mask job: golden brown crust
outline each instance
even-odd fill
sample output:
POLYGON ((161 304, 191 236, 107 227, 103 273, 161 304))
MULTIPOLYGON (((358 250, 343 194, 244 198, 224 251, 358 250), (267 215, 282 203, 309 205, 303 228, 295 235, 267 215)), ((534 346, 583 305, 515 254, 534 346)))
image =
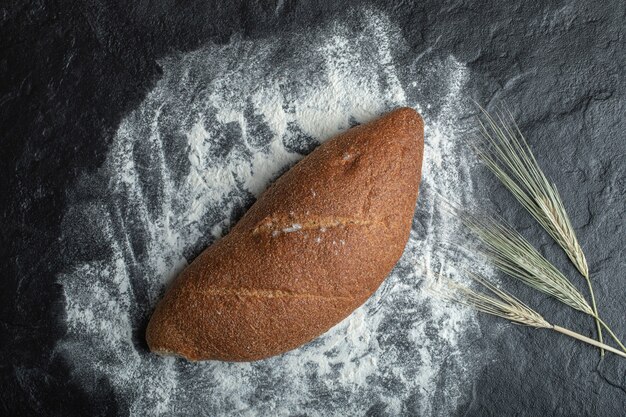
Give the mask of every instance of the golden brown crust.
POLYGON ((191 360, 251 361, 278 354, 295 348, 322 334, 347 316, 371 296, 391 270, 401 255, 408 239, 420 181, 423 150, 423 122, 418 113, 409 108, 400 108, 370 123, 353 128, 323 144, 282 176, 264 192, 229 234, 208 248, 183 271, 158 305, 147 328, 146 338, 151 350, 165 354, 176 354, 191 360))

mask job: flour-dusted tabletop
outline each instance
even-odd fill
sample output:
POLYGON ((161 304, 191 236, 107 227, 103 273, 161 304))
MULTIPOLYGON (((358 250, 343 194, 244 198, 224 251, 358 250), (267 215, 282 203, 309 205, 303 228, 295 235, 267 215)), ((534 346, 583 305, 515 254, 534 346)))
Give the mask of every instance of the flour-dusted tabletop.
MULTIPOLYGON (((246 2, 173 4, 162 2, 123 4, 94 1, 77 4, 16 4, 6 7, 0 25, 0 98, 2 217, 0 327, 1 380, 0 411, 8 415, 229 415, 388 416, 511 415, 616 416, 626 409, 626 361, 612 355, 600 360, 597 350, 555 334, 514 325, 433 299, 427 289, 432 270, 456 277, 481 264, 471 251, 457 246, 463 240, 455 220, 441 211, 439 194, 470 207, 498 210, 584 291, 584 285, 558 247, 494 178, 478 164, 466 143, 477 135, 473 100, 486 105, 504 104, 512 111, 546 173, 558 186, 587 257, 601 312, 619 335, 626 335, 623 268, 626 151, 625 6, 623 2, 510 2, 491 6, 478 2, 246 2), (144 338, 146 322, 168 282, 205 247, 224 235, 272 180, 326 139, 398 106, 412 106, 425 117, 424 174, 412 232, 403 257, 377 293, 362 307, 322 337, 287 354, 254 363, 191 362, 149 354, 144 338)), ((593 337, 594 322, 505 278, 501 283, 554 322, 593 337)))

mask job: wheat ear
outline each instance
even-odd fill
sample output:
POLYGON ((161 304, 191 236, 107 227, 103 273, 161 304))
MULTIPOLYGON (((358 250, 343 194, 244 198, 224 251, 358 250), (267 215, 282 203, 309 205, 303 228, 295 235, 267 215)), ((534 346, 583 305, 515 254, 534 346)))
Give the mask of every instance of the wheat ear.
POLYGON ((454 282, 446 278, 440 277, 437 287, 431 287, 430 291, 444 300, 455 302, 468 306, 482 312, 506 319, 515 323, 532 327, 550 329, 576 339, 583 342, 605 350, 626 358, 626 353, 570 330, 550 323, 537 312, 512 295, 498 288, 483 277, 475 274, 469 274, 473 279, 487 289, 488 293, 478 291, 454 282))
MULTIPOLYGON (((598 317, 598 311, 595 296, 589 275, 588 264, 556 186, 548 181, 510 112, 498 112, 493 116, 483 108, 478 106, 484 117, 484 121, 479 118, 479 122, 482 138, 475 150, 483 162, 559 245, 586 280, 594 313, 598 317)), ((599 342, 603 340, 600 320, 596 320, 599 342)))
POLYGON ((451 209, 461 220, 466 227, 479 239, 482 244, 479 251, 493 263, 496 268, 535 289, 553 297, 573 308, 594 317, 609 333, 618 345, 626 352, 626 348, 605 322, 601 319, 573 284, 551 263, 544 257, 521 235, 505 223, 494 216, 479 216, 448 203, 447 207, 451 209))

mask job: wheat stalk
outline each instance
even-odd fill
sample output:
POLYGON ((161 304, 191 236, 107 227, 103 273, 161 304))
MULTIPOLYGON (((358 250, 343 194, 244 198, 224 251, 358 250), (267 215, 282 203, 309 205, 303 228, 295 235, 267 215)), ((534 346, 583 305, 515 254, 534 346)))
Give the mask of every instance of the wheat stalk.
MULTIPOLYGON (((560 246, 585 279, 590 293, 593 312, 598 316, 598 311, 592 284, 590 280, 587 262, 561 198, 555 185, 549 182, 537 162, 525 139, 510 113, 497 112, 493 117, 482 107, 478 105, 486 121, 478 119, 483 140, 474 148, 483 162, 560 246)), ((602 331, 600 322, 597 318, 596 323, 599 339, 602 343, 602 331)))
POLYGON ((495 217, 477 216, 465 211, 459 211, 460 220, 479 238, 483 245, 478 249, 501 271, 520 280, 530 286, 557 299, 573 308, 593 316, 594 311, 577 289, 559 270, 544 257, 520 234, 502 221, 498 221, 495 217))
POLYGON ((477 291, 454 282, 446 278, 440 277, 438 288, 431 287, 430 291, 444 300, 455 302, 471 307, 479 311, 509 320, 515 323, 532 327, 550 329, 626 358, 626 353, 570 330, 550 323, 537 312, 512 295, 498 288, 487 280, 475 274, 469 274, 472 278, 488 290, 488 293, 477 291), (445 280, 445 289, 442 285, 445 280))
POLYGON ((477 216, 448 203, 448 205, 468 228, 478 237, 482 244, 479 250, 501 271, 521 281, 531 287, 555 298, 571 307, 595 318, 599 326, 604 327, 619 346, 626 352, 626 348, 609 327, 597 314, 573 284, 552 264, 544 257, 521 235, 505 223, 496 219, 495 217, 477 216))

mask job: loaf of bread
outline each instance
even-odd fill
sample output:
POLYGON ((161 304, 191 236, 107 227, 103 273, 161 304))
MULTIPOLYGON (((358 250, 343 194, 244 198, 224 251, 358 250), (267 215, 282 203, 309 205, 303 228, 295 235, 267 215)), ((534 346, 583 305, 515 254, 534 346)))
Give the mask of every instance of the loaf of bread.
POLYGON ((370 123, 355 127, 325 142, 271 185, 227 235, 205 250, 178 276, 156 308, 147 328, 146 339, 151 350, 158 353, 178 355, 190 360, 252 361, 279 354, 298 347, 329 330, 367 300, 376 290, 401 256, 409 236, 420 182, 423 151, 423 123, 419 113, 409 108, 399 108, 370 123))

